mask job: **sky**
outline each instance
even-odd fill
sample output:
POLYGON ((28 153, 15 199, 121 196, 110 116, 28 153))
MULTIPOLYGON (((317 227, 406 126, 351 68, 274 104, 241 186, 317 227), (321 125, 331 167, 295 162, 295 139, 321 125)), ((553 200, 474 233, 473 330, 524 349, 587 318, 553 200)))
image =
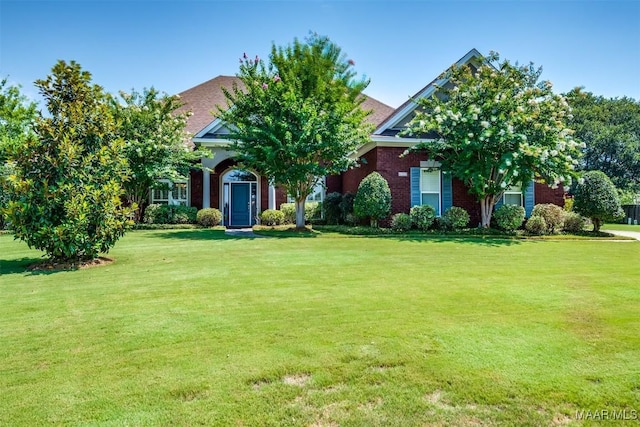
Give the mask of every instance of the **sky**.
POLYGON ((541 78, 552 82, 556 93, 564 93, 579 85, 598 96, 640 98, 640 0, 559 0, 461 1, 324 0, 202 1, 152 0, 106 1, 102 0, 64 1, 0 0, 0 77, 22 86, 22 93, 36 101, 41 100, 33 81, 45 78, 58 60, 74 60, 92 74, 93 81, 112 93, 153 87, 169 94, 178 93, 220 75, 236 75, 241 55, 268 57, 272 45, 285 46, 296 38, 303 40, 311 31, 331 38, 355 64, 355 71, 371 79, 365 94, 396 108, 474 47, 484 54, 497 50, 503 59, 524 64, 531 62, 543 68, 541 78))

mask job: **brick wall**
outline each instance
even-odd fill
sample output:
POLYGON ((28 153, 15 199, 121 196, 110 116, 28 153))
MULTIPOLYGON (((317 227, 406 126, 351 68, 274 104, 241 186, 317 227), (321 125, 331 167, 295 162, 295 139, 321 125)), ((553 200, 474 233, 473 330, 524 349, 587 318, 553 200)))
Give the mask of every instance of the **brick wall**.
POLYGON ((559 185, 558 188, 554 189, 547 185, 546 183, 536 182, 534 188, 535 204, 552 203, 562 207, 564 206, 564 197, 565 191, 562 185, 559 185))
POLYGON ((202 191, 203 179, 203 174, 202 170, 190 170, 190 186, 191 206, 195 207, 199 210, 202 209, 203 203, 203 195, 202 191))
POLYGON ((452 182, 453 202, 453 206, 463 207, 470 215, 469 227, 474 227, 481 222, 480 204, 477 201, 475 196, 468 193, 468 189, 460 179, 453 178, 452 182))
POLYGON ((366 153, 362 158, 365 162, 358 162, 359 166, 351 169, 342 174, 342 193, 349 193, 356 194, 359 185, 362 179, 372 172, 376 170, 376 150, 374 149, 366 153))
POLYGON ((400 213, 409 213, 411 206, 410 172, 412 167, 420 167, 420 161, 425 161, 429 159, 425 154, 419 153, 411 153, 401 158, 401 156, 405 149, 400 147, 377 147, 372 151, 377 151, 377 171, 388 181, 392 196, 392 207, 391 214, 400 213), (400 176, 401 173, 407 176, 400 176))

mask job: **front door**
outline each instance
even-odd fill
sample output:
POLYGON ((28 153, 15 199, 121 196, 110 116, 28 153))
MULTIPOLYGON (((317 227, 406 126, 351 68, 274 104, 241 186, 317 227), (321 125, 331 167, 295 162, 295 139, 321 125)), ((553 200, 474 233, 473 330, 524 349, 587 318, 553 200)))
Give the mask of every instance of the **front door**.
POLYGON ((251 214, 250 183, 231 183, 231 193, 230 226, 251 226, 251 214))

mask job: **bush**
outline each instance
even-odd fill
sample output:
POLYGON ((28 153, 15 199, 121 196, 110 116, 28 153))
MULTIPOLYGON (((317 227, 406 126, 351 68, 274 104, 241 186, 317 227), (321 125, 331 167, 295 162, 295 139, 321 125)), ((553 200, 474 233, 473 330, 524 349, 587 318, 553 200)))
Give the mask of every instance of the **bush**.
POLYGON ((354 201, 353 208, 355 215, 362 218, 369 218, 371 227, 377 227, 378 220, 385 218, 389 215, 391 208, 391 192, 387 182, 378 172, 372 172, 361 181, 354 201))
MULTIPOLYGON (((284 216, 283 224, 295 224, 296 220, 295 203, 284 203, 280 205, 280 210, 284 216)), ((317 202, 305 202, 305 221, 309 221, 312 219, 321 217, 320 216, 322 204, 317 202)))
POLYGON ((411 215, 404 213, 398 213, 392 216, 391 226, 394 231, 398 231, 403 232, 409 230, 412 225, 411 215))
POLYGON ((543 216, 531 216, 526 223, 525 228, 530 234, 537 235, 541 235, 546 234, 548 228, 548 224, 543 216))
POLYGON ((410 211, 410 215, 412 223, 415 227, 424 231, 427 231, 432 225, 436 216, 435 209, 429 205, 413 206, 410 211))
POLYGON ((576 213, 591 219, 594 227, 592 231, 599 231, 601 224, 606 221, 616 221, 622 218, 624 214, 622 210, 617 191, 614 185, 606 174, 601 171, 589 171, 584 174, 582 182, 577 185, 575 193, 573 208, 576 213))
POLYGON ((513 232, 521 226, 525 217, 525 209, 521 206, 507 204, 501 206, 494 212, 493 216, 498 227, 509 232, 513 232))
POLYGON ((285 214, 281 211, 271 209, 267 209, 260 214, 260 221, 262 225, 273 226, 277 225, 281 225, 284 221, 285 214))
POLYGON ((544 217, 547 228, 547 232, 551 233, 551 234, 559 232, 563 228, 566 212, 560 207, 554 204, 538 204, 534 206, 531 217, 544 217))
POLYGON ((342 196, 342 200, 340 204, 341 213, 342 217, 342 221, 348 224, 351 223, 347 219, 349 215, 353 216, 354 210, 354 205, 355 195, 351 193, 346 193, 342 196))
POLYGON ((212 227, 220 224, 222 219, 222 214, 218 209, 212 208, 205 208, 198 211, 196 217, 197 223, 205 227, 212 227))
POLYGON ((341 209, 341 205, 343 197, 339 192, 333 192, 326 195, 323 205, 324 215, 327 224, 331 224, 335 225, 339 224, 343 222, 343 217, 341 209))
POLYGON ((574 233, 583 231, 586 225, 586 219, 582 216, 574 212, 568 212, 565 217, 563 229, 567 232, 574 233))
POLYGON ((196 222, 197 210, 195 207, 182 206, 178 205, 171 205, 151 204, 146 207, 144 215, 144 223, 151 224, 192 224, 196 222))
POLYGON ((466 228, 470 220, 470 217, 467 211, 463 208, 455 206, 453 206, 446 210, 443 216, 443 221, 447 227, 454 230, 458 230, 466 228))

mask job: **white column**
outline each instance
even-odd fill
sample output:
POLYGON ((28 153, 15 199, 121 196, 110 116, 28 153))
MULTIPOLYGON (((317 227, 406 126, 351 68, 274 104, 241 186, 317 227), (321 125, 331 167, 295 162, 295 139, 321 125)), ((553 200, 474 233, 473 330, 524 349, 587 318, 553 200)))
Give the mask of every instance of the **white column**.
POLYGON ((203 168, 203 208, 210 208, 211 205, 210 200, 210 172, 208 168, 203 168))
POLYGON ((272 209, 276 209, 276 193, 275 186, 271 185, 269 185, 268 190, 268 208, 274 210, 272 209))

